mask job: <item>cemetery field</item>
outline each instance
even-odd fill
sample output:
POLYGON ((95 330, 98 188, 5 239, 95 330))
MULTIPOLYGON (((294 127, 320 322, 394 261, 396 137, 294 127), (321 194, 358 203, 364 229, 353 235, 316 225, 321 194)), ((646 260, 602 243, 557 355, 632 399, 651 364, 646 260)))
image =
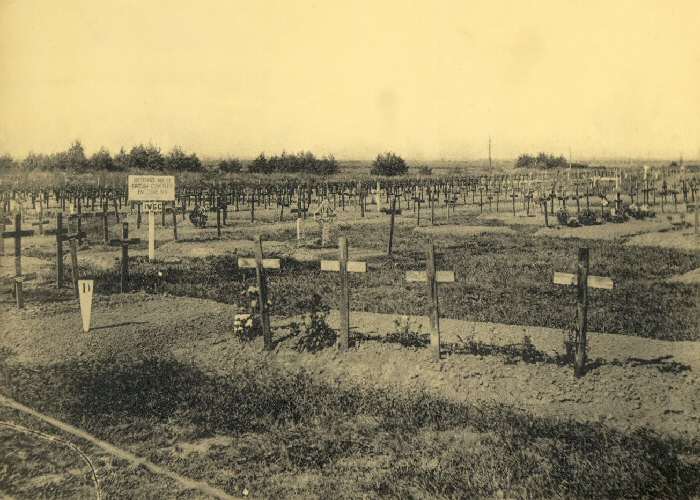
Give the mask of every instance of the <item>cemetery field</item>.
MULTIPOLYGON (((700 488, 700 438, 697 405, 700 353, 688 342, 659 342, 635 337, 635 345, 620 343, 619 336, 598 336, 591 348, 603 357, 584 379, 574 379, 568 366, 559 365, 546 340, 555 333, 541 328, 526 329, 446 321, 446 340, 449 344, 472 335, 476 351, 454 345, 440 363, 431 362, 428 348, 406 347, 385 336, 391 328, 390 318, 363 313, 353 323, 356 342, 347 354, 329 348, 316 354, 297 352, 286 335, 291 318, 274 318, 276 350, 264 354, 261 338, 246 344, 229 334, 236 307, 210 300, 136 293, 101 297, 95 301, 92 333, 81 334, 77 304, 67 301, 7 313, 9 331, 2 337, 2 393, 193 481, 203 481, 234 496, 284 497, 388 495, 394 497, 515 496, 520 497, 650 495, 661 498, 691 498, 700 488), (524 333, 532 337, 532 348, 521 345, 524 333), (612 361, 620 346, 627 346, 626 354, 612 361), (637 360, 641 352, 656 362, 637 360)), ((84 442, 73 440, 96 463, 103 490, 113 497, 126 497, 127 487, 137 492, 156 487, 163 496, 206 497, 122 461, 110 459, 84 442)), ((89 470, 74 457, 61 457, 47 473, 76 477, 53 482, 53 492, 90 491, 89 470)), ((27 416, 15 422, 57 434, 27 416)), ((38 456, 28 456, 22 467, 48 467, 38 456)), ((21 485, 28 493, 40 494, 40 485, 21 485)), ((1 418, 14 418, 4 410, 1 418)))
MULTIPOLYGON (((368 273, 350 275, 351 310, 395 314, 428 314, 426 287, 405 281, 405 271, 424 269, 426 244, 432 237, 436 246, 438 268, 454 270, 457 282, 441 287, 441 315, 447 318, 555 328, 570 328, 575 317, 576 291, 552 284, 553 272, 575 272, 577 249, 585 244, 591 250, 590 274, 610 277, 615 283, 614 290, 590 290, 589 327, 595 331, 667 340, 699 340, 697 285, 675 278, 700 268, 700 253, 691 250, 629 245, 629 237, 606 240, 549 237, 536 234, 537 226, 510 226, 471 214, 457 215, 447 224, 415 228, 409 216, 396 222, 392 255, 387 257, 386 216, 376 216, 367 223, 340 221, 332 237, 347 236, 350 245, 349 258, 367 261, 368 273)), ((246 288, 255 284, 255 271, 237 268, 237 256, 253 256, 253 238, 262 233, 265 256, 282 258, 281 270, 269 273, 272 315, 288 316, 304 313, 314 293, 320 295, 324 304, 337 309, 338 274, 320 272, 319 260, 337 258, 338 250, 330 246, 320 249, 316 223, 307 220, 307 238, 302 246, 296 244, 294 222, 253 225, 242 221, 226 227, 220 240, 212 229, 198 230, 184 223, 181 238, 175 243, 166 228, 159 229, 157 251, 161 261, 148 262, 145 229, 131 231, 142 242, 130 246, 130 279, 133 290, 210 299, 238 305, 246 288)), ((119 249, 94 243, 80 251, 81 272, 96 279, 96 294, 115 294, 120 292, 119 249)), ((48 280, 54 273, 50 236, 27 243, 26 256, 44 263, 48 280)), ((33 293, 48 297, 70 297, 69 291, 46 287, 26 291, 29 302, 33 293)), ((681 231, 668 230, 659 234, 691 241, 696 238, 681 231)))
MULTIPOLYGON (((699 240, 692 227, 662 218, 580 227, 562 226, 533 209, 533 215, 490 213, 469 204, 430 215, 405 208, 390 231, 390 216, 373 208, 360 218, 356 207, 339 209, 324 247, 319 225, 309 216, 297 227, 296 216, 261 207, 254 213, 229 210, 226 222, 217 228, 215 215, 200 229, 176 212, 177 241, 170 216, 156 219, 154 261, 148 258, 148 228, 128 209, 105 228, 86 217, 80 244, 75 237, 76 279, 94 279, 91 330, 83 333, 69 243, 64 245, 64 287, 56 287, 56 236, 35 234, 21 239, 23 273, 34 275, 23 283, 24 308, 16 308, 12 294, 0 295, 0 394, 89 434, 81 437, 0 401, 0 436, 12 452, 0 460, 0 490, 19 498, 49 496, 92 498, 95 490, 90 467, 76 450, 21 428, 72 442, 93 463, 103 497, 240 498, 376 497, 413 498, 497 497, 610 497, 697 498, 700 491, 700 339, 697 271, 700 267, 699 240), (576 325, 577 287, 552 283, 554 273, 575 273, 579 248, 589 248, 591 275, 611 279, 613 288, 587 290, 588 361, 585 376, 575 379, 563 340, 576 325), (350 348, 344 353, 335 345, 313 352, 301 349, 301 331, 315 318, 326 336, 341 331, 340 273, 321 271, 321 260, 338 260, 340 236, 349 241, 349 260, 366 263, 366 272, 349 273, 350 348), (263 259, 279 259, 279 268, 265 269, 271 326, 270 350, 260 336, 247 341, 233 333, 236 316, 246 310, 246 290, 257 285, 255 269, 245 267, 238 258, 255 256, 256 238, 261 237, 263 259), (407 273, 425 271, 429 243, 435 246, 435 270, 454 272, 454 281, 439 284, 442 357, 435 361, 430 344, 430 298, 427 283, 409 281, 407 273), (129 222, 128 281, 124 291, 119 237, 123 222, 129 222), (107 452, 97 440, 116 448, 107 452)), ((3 279, 16 275, 13 246, 7 243, 0 267, 3 279)))

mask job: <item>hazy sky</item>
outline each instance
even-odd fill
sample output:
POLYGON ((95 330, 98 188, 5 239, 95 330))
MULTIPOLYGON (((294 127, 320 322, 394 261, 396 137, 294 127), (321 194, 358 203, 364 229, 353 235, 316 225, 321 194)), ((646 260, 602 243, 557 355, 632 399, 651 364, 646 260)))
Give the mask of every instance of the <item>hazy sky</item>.
POLYGON ((0 151, 18 155, 61 150, 78 137, 90 153, 103 144, 111 150, 151 141, 166 150, 176 144, 205 155, 231 154, 242 157, 305 149, 342 158, 369 158, 390 149, 410 158, 484 158, 490 134, 495 158, 542 150, 574 156, 698 157, 700 151, 700 0, 644 1, 442 1, 170 0, 0 0, 0 151))

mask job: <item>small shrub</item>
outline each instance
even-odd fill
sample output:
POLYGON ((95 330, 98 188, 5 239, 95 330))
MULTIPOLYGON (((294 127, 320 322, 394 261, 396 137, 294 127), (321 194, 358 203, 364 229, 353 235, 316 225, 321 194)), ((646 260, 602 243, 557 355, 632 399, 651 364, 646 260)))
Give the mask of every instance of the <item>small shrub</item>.
POLYGON ((258 300, 259 296, 257 287, 251 286, 246 290, 240 293, 241 294, 247 313, 235 315, 233 331, 234 335, 242 341, 251 341, 257 337, 262 335, 262 327, 259 316, 255 314, 258 310, 258 300))
POLYGON ((291 334, 297 339, 294 348, 298 351, 315 353, 334 345, 337 339, 337 333, 327 324, 327 318, 329 310, 328 306, 322 303, 321 298, 318 294, 313 294, 312 298, 308 302, 309 312, 306 313, 301 324, 293 322, 290 327, 291 334))
POLYGON ((394 322, 395 331, 391 332, 386 336, 385 341, 391 343, 397 343, 405 347, 424 348, 429 344, 429 338, 427 334, 422 334, 420 331, 421 328, 419 324, 416 329, 408 316, 404 316, 400 319, 395 319, 394 322))

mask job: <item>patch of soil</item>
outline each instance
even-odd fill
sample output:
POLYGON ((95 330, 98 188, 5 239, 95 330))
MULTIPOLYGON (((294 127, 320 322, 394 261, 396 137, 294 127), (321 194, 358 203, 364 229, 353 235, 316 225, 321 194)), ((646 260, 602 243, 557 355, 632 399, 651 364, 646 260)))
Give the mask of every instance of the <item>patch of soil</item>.
POLYGON ((625 244, 632 246, 647 246, 696 252, 700 252, 700 235, 694 234, 693 229, 688 229, 679 231, 676 230, 651 232, 646 234, 638 235, 628 240, 625 244))
MULTIPOLYGON (((666 342, 636 337, 590 333, 590 359, 596 360, 585 377, 575 380, 572 368, 551 361, 556 351, 562 352, 562 332, 552 329, 440 319, 444 344, 473 340, 492 347, 479 355, 446 353, 441 361, 433 362, 430 349, 410 348, 380 340, 394 328, 392 315, 353 312, 350 319, 354 334, 361 334, 359 342, 345 354, 333 348, 314 354, 299 353, 288 347, 294 339, 283 340, 272 353, 262 353, 262 338, 243 345, 231 334, 236 307, 205 300, 136 294, 96 298, 93 308, 93 330, 87 334, 82 333, 78 303, 60 303, 28 307, 23 311, 6 313, 6 327, 0 336, 0 345, 7 352, 6 363, 40 366, 69 359, 84 359, 132 353, 142 356, 168 356, 183 362, 193 362, 202 369, 225 373, 241 363, 264 356, 281 369, 295 372, 304 369, 325 382, 354 385, 394 387, 409 391, 424 389, 457 401, 494 401, 509 404, 537 415, 564 417, 582 421, 604 421, 611 426, 624 429, 646 426, 661 432, 700 438, 700 342, 666 342), (499 354, 497 347, 518 349, 526 334, 544 357, 536 362, 526 362, 499 354)), ((282 340, 287 333, 288 318, 273 321, 275 339, 282 340)), ((421 331, 428 332, 426 318, 413 318, 421 323, 421 331)), ((337 326, 337 313, 329 317, 330 325, 337 326)))
POLYGON ((676 275, 669 279, 668 281, 672 283, 679 283, 693 285, 700 285, 700 268, 698 268, 683 274, 676 275))
POLYGON ((504 226, 469 226, 445 224, 446 225, 426 226, 417 227, 413 230, 421 233, 430 234, 436 236, 446 236, 450 237, 455 236, 473 236, 486 233, 511 234, 515 233, 511 228, 504 226))
POLYGON ((535 236, 607 240, 613 240, 641 234, 664 230, 668 230, 672 227, 670 223, 656 220, 632 220, 622 223, 608 223, 597 225, 575 227, 559 226, 559 225, 547 228, 543 227, 535 233, 535 236))
MULTIPOLYGON (((333 247, 329 248, 315 248, 301 247, 290 251, 289 256, 294 259, 301 262, 313 262, 323 259, 338 260, 338 249, 333 247)), ((349 247, 348 251, 349 259, 362 261, 374 258, 383 257, 387 253, 374 249, 354 247, 349 247)))

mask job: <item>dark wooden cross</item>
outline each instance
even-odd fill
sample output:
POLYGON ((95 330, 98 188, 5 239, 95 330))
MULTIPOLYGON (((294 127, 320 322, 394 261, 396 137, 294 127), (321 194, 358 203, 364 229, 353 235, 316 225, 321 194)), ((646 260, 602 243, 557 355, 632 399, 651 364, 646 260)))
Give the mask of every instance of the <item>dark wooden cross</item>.
POLYGON ((430 302, 431 347, 433 351, 433 356, 435 360, 440 360, 440 337, 439 314, 438 283, 450 283, 455 282, 455 276, 453 271, 437 271, 435 263, 435 254, 434 243, 430 240, 427 254, 426 271, 406 271, 406 282, 419 282, 428 283, 430 302))
POLYGON ((15 292, 17 308, 24 308, 22 285, 24 278, 21 267, 21 242, 22 236, 32 236, 35 232, 32 230, 28 230, 22 231, 21 226, 21 214, 15 214, 14 231, 2 231, 2 239, 9 238, 13 238, 14 240, 15 283, 15 292))
POLYGON ((346 351, 349 346, 349 331, 350 327, 349 312, 350 309, 349 304, 350 297, 349 292, 348 277, 347 273, 351 272, 360 273, 367 273, 367 267, 366 262, 352 261, 348 261, 348 243, 346 237, 339 237, 339 260, 321 260, 320 266, 322 271, 339 272, 340 276, 341 287, 340 308, 340 327, 339 350, 346 351))
POLYGON ((122 234, 120 239, 112 239, 109 243, 110 246, 121 246, 120 275, 120 292, 124 293, 128 291, 128 279, 129 273, 128 266, 129 256, 128 249, 130 243, 140 243, 140 238, 129 238, 129 230, 128 223, 124 222, 122 225, 122 234))
POLYGON ((574 368, 576 377, 581 377, 585 373, 587 338, 586 340, 587 330, 588 288, 599 288, 609 290, 614 289, 614 283, 610 278, 597 276, 592 276, 588 274, 589 266, 589 252, 588 248, 580 248, 579 250, 577 274, 573 274, 554 272, 553 284, 572 285, 577 286, 578 293, 576 337, 574 368))
POLYGON ((269 312, 267 301, 267 283, 265 277, 265 269, 280 269, 280 259, 263 259, 262 239, 258 234, 255 244, 255 258, 238 258, 238 268, 254 268, 256 271, 256 276, 258 295, 257 311, 258 310, 263 331, 264 345, 265 350, 272 350, 272 341, 269 312))
POLYGON ((63 284, 64 276, 63 251, 63 241, 79 240, 78 241, 86 238, 86 234, 83 232, 69 233, 69 230, 63 228, 63 214, 59 212, 56 216, 56 227, 55 231, 56 241, 56 278, 57 288, 62 288, 63 284))
POLYGON ((401 214, 401 209, 396 209, 396 203, 397 197, 393 196, 391 203, 391 208, 387 209, 383 207, 382 212, 390 215, 389 239, 388 240, 387 255, 392 255, 393 240, 395 220, 395 214, 401 214))

